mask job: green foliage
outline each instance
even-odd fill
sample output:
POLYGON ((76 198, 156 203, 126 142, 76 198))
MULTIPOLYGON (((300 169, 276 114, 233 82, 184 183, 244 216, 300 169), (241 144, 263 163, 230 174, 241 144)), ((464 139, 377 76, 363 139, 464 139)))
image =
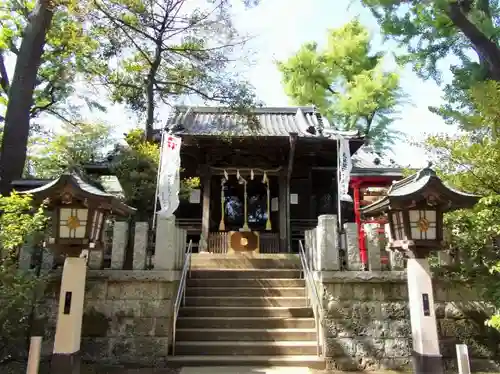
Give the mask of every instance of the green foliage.
MULTIPOLYGON (((467 191, 484 196, 472 210, 463 210, 448 214, 445 218, 448 231, 452 234, 450 240, 450 247, 460 252, 460 262, 447 270, 456 278, 462 279, 482 292, 484 297, 493 302, 500 309, 500 277, 496 274, 500 268, 500 187, 498 183, 500 179, 500 140, 486 137, 471 139, 470 134, 456 137, 434 136, 427 139, 425 146, 434 159, 437 171, 443 179, 458 189, 467 191)), ((489 324, 496 328, 500 328, 498 321, 499 315, 494 315, 489 324)))
MULTIPOLYGON (((143 130, 136 129, 129 132, 125 138, 127 143, 127 147, 119 147, 115 152, 113 159, 113 171, 117 176, 121 183, 125 193, 127 203, 137 209, 137 216, 142 219, 153 217, 159 159, 159 153, 160 149, 159 144, 147 141, 143 130)), ((199 188, 201 180, 197 177, 189 177, 181 180, 179 195, 180 199, 186 199, 189 195, 192 189, 199 188)))
POLYGON ((20 271, 17 266, 18 249, 26 241, 33 243, 42 235, 47 222, 43 206, 37 209, 33 209, 31 196, 14 193, 7 197, 0 196, 0 246, 2 255, 0 259, 0 328, 2 332, 0 336, 0 362, 18 359, 23 345, 29 323, 29 315, 36 299, 37 290, 42 280, 29 273, 20 271))
POLYGON ((137 214, 141 219, 145 218, 149 218, 153 215, 159 158, 159 145, 155 143, 149 142, 144 139, 144 131, 137 129, 131 131, 126 137, 126 141, 128 146, 119 148, 115 153, 113 159, 113 171, 117 176, 124 190, 127 204, 131 205, 138 210, 137 214))
MULTIPOLYGON (((49 30, 46 36, 46 43, 42 57, 42 62, 38 72, 37 80, 30 114, 33 119, 43 113, 51 114, 66 122, 73 122, 77 114, 77 106, 67 101, 70 96, 77 93, 74 88, 77 78, 85 76, 90 77, 102 70, 96 54, 101 48, 99 39, 95 33, 89 29, 83 20, 87 17, 87 10, 82 3, 76 6, 72 1, 57 7, 49 30)), ((35 4, 34 0, 0 0, 0 75, 1 79, 0 100, 0 108, 6 108, 10 83, 10 79, 5 69, 5 58, 18 58, 20 45, 23 37, 30 13, 33 9, 35 4)), ((88 96, 82 97, 91 108, 104 110, 103 106, 88 96)))
POLYGON ((95 21, 96 28, 101 28, 108 37, 107 43, 113 47, 113 52, 118 55, 118 60, 110 60, 109 70, 102 78, 104 83, 110 89, 112 101, 126 104, 134 111, 144 116, 147 140, 152 140, 153 125, 158 122, 157 111, 158 102, 173 104, 186 95, 196 96, 206 101, 215 102, 229 106, 236 110, 242 110, 255 105, 255 98, 251 87, 237 76, 231 69, 237 50, 244 44, 245 39, 239 36, 232 24, 230 13, 231 0, 200 1, 195 5, 186 0, 172 2, 132 0, 101 1, 96 5, 99 16, 95 21))
POLYGON ((415 0, 404 1, 394 0, 361 0, 362 4, 369 8, 377 19, 385 37, 395 40, 407 52, 399 56, 401 63, 411 63, 416 73, 424 79, 434 78, 439 84, 442 80, 441 69, 446 66, 441 64, 445 59, 453 59, 451 65, 452 81, 444 86, 446 103, 442 108, 432 108, 432 110, 442 115, 450 122, 455 122, 460 115, 466 113, 470 110, 467 91, 476 83, 487 79, 500 80, 500 47, 499 43, 500 33, 500 8, 497 0, 472 1, 438 0, 425 1, 415 0))
POLYGON ((395 110, 402 97, 398 72, 385 72, 382 68, 382 53, 371 53, 371 39, 367 29, 356 18, 339 29, 329 30, 328 45, 321 50, 316 43, 305 43, 297 53, 286 61, 278 63, 286 93, 296 105, 315 105, 320 112, 333 120, 334 125, 344 130, 358 129, 369 138, 376 151, 383 151, 391 147, 401 134, 390 127, 394 119, 395 110))
POLYGON ((107 126, 103 124, 88 124, 82 123, 74 127, 68 127, 64 133, 56 134, 52 134, 52 136, 35 136, 30 139, 29 173, 38 178, 53 178, 57 177, 64 171, 70 168, 85 165, 103 159, 106 153, 113 144, 113 140, 111 136, 111 129, 107 126))

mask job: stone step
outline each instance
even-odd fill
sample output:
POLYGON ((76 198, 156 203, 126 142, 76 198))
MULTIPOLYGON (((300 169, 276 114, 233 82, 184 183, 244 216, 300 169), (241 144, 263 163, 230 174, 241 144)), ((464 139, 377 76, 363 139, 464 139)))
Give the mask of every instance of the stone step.
POLYGON ((213 269, 207 270, 195 269, 190 272, 190 278, 193 279, 271 279, 280 279, 284 278, 293 279, 300 279, 301 270, 291 269, 221 269, 217 270, 213 269))
POLYGON ((314 316, 312 309, 308 307, 255 307, 257 306, 229 307, 198 306, 194 307, 181 307, 179 314, 179 316, 192 317, 283 317, 288 318, 292 317, 299 318, 313 318, 314 316))
POLYGON ((282 355, 278 356, 258 355, 251 356, 225 355, 217 355, 209 356, 202 354, 200 355, 191 355, 187 356, 179 355, 168 357, 169 365, 178 367, 187 366, 197 366, 201 367, 206 366, 233 366, 278 367, 307 367, 313 369, 321 370, 325 369, 326 364, 324 359, 315 354, 313 355, 288 356, 282 355))
POLYGON ((298 255, 292 254, 242 254, 216 254, 198 253, 191 256, 191 267, 194 269, 300 269, 300 260, 298 255))
POLYGON ((181 355, 245 355, 249 356, 254 355, 313 355, 317 354, 317 345, 316 341, 288 341, 268 342, 264 341, 254 342, 235 341, 199 342, 182 342, 176 342, 175 353, 181 355))
POLYGON ((283 288, 247 288, 225 287, 188 287, 186 290, 186 296, 207 296, 216 297, 220 296, 227 297, 231 296, 238 297, 305 297, 305 288, 301 287, 291 288, 293 287, 283 288))
POLYGON ((179 317, 177 320, 177 329, 190 328, 196 328, 200 329, 204 328, 215 329, 247 329, 255 328, 262 329, 285 328, 315 329, 315 320, 312 318, 297 318, 265 317, 179 317))
POLYGON ((225 278, 218 279, 210 278, 192 278, 187 280, 187 287, 259 287, 265 287, 269 288, 274 287, 305 287, 305 280, 296 278, 274 278, 269 279, 249 278, 250 279, 240 278, 231 279, 225 278))
POLYGON ((240 307, 245 307, 249 306, 258 307, 303 307, 307 306, 307 300, 303 297, 205 297, 198 296, 194 297, 185 297, 186 306, 206 306, 215 307, 213 306, 221 307, 225 306, 240 307))
POLYGON ((201 329, 183 328, 176 331, 176 339, 178 342, 185 341, 316 341, 316 329, 209 329, 205 328, 201 329))

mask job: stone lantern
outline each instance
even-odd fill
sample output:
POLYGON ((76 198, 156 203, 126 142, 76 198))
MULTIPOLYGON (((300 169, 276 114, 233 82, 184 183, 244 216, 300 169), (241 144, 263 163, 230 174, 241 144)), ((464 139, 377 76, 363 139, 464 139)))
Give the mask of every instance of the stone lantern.
POLYGON ((109 213, 125 216, 135 213, 135 209, 128 206, 113 195, 106 193, 88 183, 76 172, 63 173, 59 178, 41 187, 21 192, 32 195, 36 203, 45 203, 48 210, 52 212, 52 229, 47 245, 48 249, 66 257, 62 274, 58 313, 51 368, 51 374, 66 374, 79 373, 80 363, 79 357, 85 288, 87 260, 85 252, 102 250, 102 240, 103 222, 109 213))
POLYGON ((431 168, 427 167, 408 177, 393 184, 382 199, 361 209, 362 214, 366 217, 376 217, 386 213, 388 219, 390 231, 390 240, 388 246, 393 250, 402 251, 407 259, 407 274, 409 301, 413 343, 413 362, 414 372, 418 374, 442 374, 443 370, 439 344, 434 306, 432 282, 427 258, 430 251, 442 249, 443 241, 443 214, 455 210, 473 207, 480 197, 455 190, 445 185, 431 168))

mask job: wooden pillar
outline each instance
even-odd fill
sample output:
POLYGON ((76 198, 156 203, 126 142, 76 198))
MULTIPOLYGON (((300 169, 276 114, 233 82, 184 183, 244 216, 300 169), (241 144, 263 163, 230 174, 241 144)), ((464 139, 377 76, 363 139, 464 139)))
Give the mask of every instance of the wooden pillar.
POLYGON ((203 196, 202 207, 202 229, 200 241, 200 252, 208 252, 208 239, 210 223, 210 206, 211 184, 211 171, 206 164, 201 171, 201 176, 203 196))
POLYGON ((289 251, 289 232, 288 234, 289 226, 288 206, 289 194, 289 187, 287 175, 287 171, 280 171, 278 178, 279 186, 279 228, 280 248, 280 252, 284 253, 289 251))

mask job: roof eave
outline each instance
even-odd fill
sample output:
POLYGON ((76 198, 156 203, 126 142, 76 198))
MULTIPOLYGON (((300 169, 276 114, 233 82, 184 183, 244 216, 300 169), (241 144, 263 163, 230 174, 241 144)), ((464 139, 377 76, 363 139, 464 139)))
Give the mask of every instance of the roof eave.
POLYGON ((361 214, 364 216, 377 216, 382 214, 386 212, 389 207, 390 203, 389 197, 388 196, 384 196, 383 198, 375 202, 360 209, 361 214))

